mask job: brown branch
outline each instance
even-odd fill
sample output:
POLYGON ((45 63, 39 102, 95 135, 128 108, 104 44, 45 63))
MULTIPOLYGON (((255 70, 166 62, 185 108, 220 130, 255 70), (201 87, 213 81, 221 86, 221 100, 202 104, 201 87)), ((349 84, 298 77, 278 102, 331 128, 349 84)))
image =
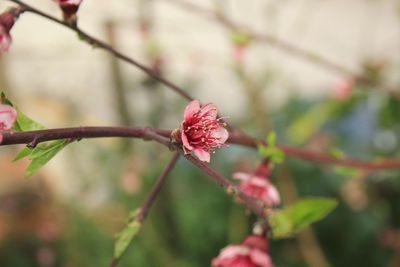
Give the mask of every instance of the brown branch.
MULTIPOLYGON (((388 159, 372 161, 361 160, 349 158, 339 158, 331 156, 327 154, 309 151, 304 149, 296 148, 277 144, 276 147, 280 149, 284 152, 286 156, 298 158, 305 160, 324 163, 336 165, 340 165, 353 167, 373 170, 382 169, 400 169, 400 159, 388 159)), ((242 133, 234 133, 230 135, 228 141, 229 143, 241 145, 254 148, 257 148, 257 144, 262 144, 266 145, 265 140, 257 139, 247 136, 242 133)))
MULTIPOLYGON (((180 156, 180 155, 177 151, 164 170, 162 174, 153 187, 151 191, 145 200, 142 206, 138 215, 135 220, 139 223, 142 223, 145 219, 156 197, 159 193, 168 175, 175 165, 178 160, 180 156)), ((113 258, 109 266, 111 267, 115 267, 117 264, 119 259, 117 258, 113 258)))
MULTIPOLYGON (((64 128, 43 130, 20 132, 7 132, 3 133, 3 141, 0 146, 16 144, 32 144, 33 146, 41 142, 60 139, 69 138, 73 140, 78 140, 82 138, 117 137, 126 137, 147 139, 154 140, 165 145, 170 146, 169 137, 172 131, 170 130, 147 127, 74 127, 72 128, 64 128)), ((330 164, 347 166, 372 170, 385 169, 400 169, 400 159, 385 159, 373 161, 361 160, 349 158, 337 158, 327 154, 314 152, 303 149, 278 144, 277 147, 283 151, 286 156, 298 158, 305 160, 330 164)), ((228 143, 245 146, 253 148, 257 148, 257 144, 265 144, 265 141, 248 136, 238 131, 234 131, 229 135, 228 143)))
POLYGON ((226 16, 219 11, 213 11, 185 1, 177 0, 163 0, 173 4, 191 12, 197 14, 214 19, 229 30, 242 32, 248 35, 252 40, 266 43, 272 46, 274 46, 288 53, 329 70, 353 79, 361 85, 375 86, 379 87, 383 91, 397 98, 400 98, 400 89, 393 86, 388 85, 364 75, 357 73, 326 58, 320 55, 297 46, 293 44, 266 33, 260 33, 250 29, 248 26, 237 23, 226 16))

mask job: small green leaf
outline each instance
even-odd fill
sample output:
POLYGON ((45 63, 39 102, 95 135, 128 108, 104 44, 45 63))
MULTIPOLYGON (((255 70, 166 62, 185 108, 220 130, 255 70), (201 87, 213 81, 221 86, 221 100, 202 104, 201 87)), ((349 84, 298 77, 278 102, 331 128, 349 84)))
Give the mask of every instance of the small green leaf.
MULTIPOLYGON (((46 129, 44 126, 34 121, 21 112, 17 106, 8 99, 7 98, 2 101, 3 104, 6 104, 14 107, 17 111, 17 118, 14 124, 13 129, 20 132, 25 131, 39 130, 46 129)), ((1 93, 1 98, 5 98, 6 96, 4 92, 1 93)))
POLYGON ((337 148, 331 148, 329 152, 329 154, 333 157, 337 159, 343 159, 345 156, 344 152, 337 148))
POLYGON ((267 146, 262 145, 258 143, 258 149, 260 156, 264 158, 268 158, 271 162, 275 163, 279 163, 283 162, 285 154, 279 149, 275 147, 276 137, 276 136, 275 132, 271 132, 266 139, 267 146))
POLYGON ((346 166, 336 166, 334 170, 336 174, 349 177, 352 178, 356 178, 360 176, 361 172, 361 170, 357 168, 346 166))
POLYGON ((14 106, 18 113, 16 122, 15 123, 13 129, 15 129, 17 131, 29 131, 47 129, 44 126, 34 121, 28 117, 23 113, 22 113, 16 105, 14 105, 14 106))
POLYGON ((271 132, 268 136, 266 140, 267 144, 272 147, 275 146, 276 136, 275 132, 271 132))
POLYGON ((81 34, 81 33, 77 33, 78 39, 81 41, 85 41, 86 43, 87 39, 84 35, 81 34))
POLYGON ((337 201, 333 199, 325 198, 307 198, 299 201, 290 207, 278 212, 272 214, 269 218, 270 223, 272 230, 272 234, 274 238, 283 238, 292 236, 296 232, 304 228, 310 224, 319 220, 326 216, 330 212, 338 205, 337 201))
POLYGON ((31 154, 32 153, 32 149, 28 148, 29 147, 24 147, 13 160, 14 162, 31 154))
POLYGON ((237 45, 244 46, 250 43, 251 39, 251 36, 245 33, 238 31, 236 31, 231 34, 231 40, 233 44, 237 45))
POLYGON ((29 177, 48 162, 69 143, 67 140, 63 139, 62 140, 58 140, 46 142, 37 146, 38 147, 34 148, 29 158, 32 160, 26 170, 26 176, 29 177))
MULTIPOLYGON (((62 140, 58 140, 46 142, 41 143, 33 149, 26 147, 21 150, 15 158, 14 161, 18 160, 29 155, 29 158, 32 160, 26 170, 26 176, 29 177, 50 160, 69 143, 67 140, 63 139, 62 140)), ((1 98, 5 98, 2 102, 3 104, 7 104, 14 107, 17 111, 17 118, 13 126, 13 129, 20 132, 25 131, 42 130, 47 128, 31 119, 19 110, 17 106, 8 99, 7 99, 4 93, 5 92, 1 92, 1 98)))
POLYGON ((140 214, 140 209, 134 210, 136 211, 131 212, 128 218, 128 222, 127 226, 119 233, 115 235, 117 239, 115 243, 114 252, 114 257, 118 259, 120 258, 120 257, 125 251, 128 247, 134 237, 138 232, 140 230, 141 224, 140 222, 136 220, 137 216, 140 214))

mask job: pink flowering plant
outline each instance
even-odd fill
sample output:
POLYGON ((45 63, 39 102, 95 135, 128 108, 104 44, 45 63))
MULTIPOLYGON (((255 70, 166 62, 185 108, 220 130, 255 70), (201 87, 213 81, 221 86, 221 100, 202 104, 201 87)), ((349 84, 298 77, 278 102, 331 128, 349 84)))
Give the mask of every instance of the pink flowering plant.
MULTIPOLYGON (((246 227, 239 232, 242 243, 226 246, 215 259, 207 258, 213 267, 274 267, 273 260, 275 255, 270 256, 269 239, 286 238, 291 237, 312 223, 321 219, 336 207, 337 202, 330 198, 304 198, 288 205, 288 198, 272 183, 280 178, 274 171, 274 167, 285 160, 285 155, 313 161, 343 165, 361 168, 400 168, 400 162, 386 161, 373 162, 332 157, 328 155, 288 146, 277 144, 278 137, 283 143, 285 137, 277 136, 272 132, 263 140, 246 134, 239 128, 224 122, 228 118, 219 114, 217 105, 210 103, 202 105, 181 88, 162 76, 165 60, 159 52, 153 59, 153 69, 124 54, 109 44, 89 35, 77 26, 77 16, 82 0, 53 0, 63 12, 63 21, 18 0, 9 0, 19 7, 10 9, 0 15, 0 54, 6 52, 11 44, 10 31, 20 14, 29 12, 47 19, 78 34, 82 40, 96 48, 102 49, 119 59, 142 70, 153 79, 166 86, 190 102, 179 106, 179 118, 172 121, 173 125, 179 126, 177 130, 156 128, 150 121, 146 127, 138 127, 128 120, 124 121, 124 126, 82 126, 48 129, 27 116, 2 93, 0 101, 0 146, 20 144, 27 145, 16 155, 15 160, 26 158, 30 161, 26 169, 26 176, 30 177, 66 147, 82 139, 111 137, 136 138, 156 142, 174 153, 157 181, 139 208, 135 207, 131 213, 124 228, 116 236, 113 254, 110 258, 110 267, 116 266, 134 238, 140 231, 152 204, 162 188, 167 177, 182 156, 208 176, 238 203, 246 207, 239 216, 246 216, 245 211, 254 215, 246 219, 246 227), (211 158, 222 146, 230 150, 219 151, 218 156, 224 157, 224 151, 235 152, 227 143, 258 150, 259 155, 247 161, 249 167, 245 171, 230 164, 231 156, 223 163, 230 166, 225 177, 207 164, 211 158), (247 225, 254 225, 251 230, 247 225), (233 172, 234 167, 239 171, 233 172)), ((251 49, 250 45, 258 39, 273 40, 269 38, 261 38, 245 30, 239 29, 218 13, 218 18, 235 29, 231 41, 234 47, 233 60, 247 84, 253 85, 257 83, 248 79, 244 70, 246 58, 243 54, 251 49)), ((346 99, 355 87, 355 82, 341 84, 335 88, 335 99, 346 99)), ((122 183, 136 189, 140 187, 139 175, 133 170, 122 183)), ((150 38, 151 22, 146 27, 144 37, 150 38)), ((282 46, 296 53, 303 52, 290 46, 282 46)), ((236 224, 232 227, 225 225, 227 229, 236 234, 236 224)), ((206 218, 201 222, 212 224, 214 218, 206 218)), ((121 113, 128 112, 128 108, 121 104, 121 113)), ((121 96, 119 101, 124 102, 128 97, 121 96)), ((264 136, 273 127, 265 128, 264 136)), ((250 94, 259 92, 250 88, 250 94)), ((207 191, 207 197, 215 196, 207 191)), ((256 103, 257 95, 253 95, 253 99, 256 103)), ((266 119, 261 115, 262 122, 266 119)), ((260 107, 254 107, 258 112, 260 107)))

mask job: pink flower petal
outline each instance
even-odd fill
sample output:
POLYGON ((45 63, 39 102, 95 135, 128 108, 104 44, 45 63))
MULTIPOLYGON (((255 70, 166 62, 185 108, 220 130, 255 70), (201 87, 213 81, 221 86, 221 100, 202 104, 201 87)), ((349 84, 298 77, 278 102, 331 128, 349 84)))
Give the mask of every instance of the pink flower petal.
POLYGON ((189 122, 193 115, 200 110, 200 104, 198 100, 192 100, 186 107, 184 113, 184 118, 185 122, 189 122))
POLYGON ((240 172, 238 172, 233 174, 233 179, 239 180, 246 181, 252 176, 246 173, 240 172))
POLYGON ((4 28, 0 25, 0 54, 2 54, 8 50, 10 46, 11 42, 11 38, 8 32, 6 32, 4 28))
POLYGON ((12 106, 3 104, 0 104, 0 130, 10 130, 13 126, 16 120, 17 116, 17 111, 12 106))
POLYGON ((274 205, 276 205, 280 204, 280 196, 278 191, 275 186, 271 184, 268 189, 268 192, 269 196, 272 201, 274 205))
POLYGON ((209 104, 204 105, 201 109, 199 116, 209 120, 216 120, 218 112, 217 107, 217 106, 211 103, 207 103, 209 104))
POLYGON ((193 150, 195 155, 197 156, 199 160, 207 162, 210 162, 210 153, 200 148, 194 148, 194 150, 193 150))
POLYGON ((183 147, 184 149, 186 154, 190 153, 193 149, 193 148, 190 144, 186 135, 182 129, 181 132, 181 136, 182 142, 184 146, 183 147))
POLYGON ((253 263, 256 264, 261 267, 274 267, 274 266, 269 255, 265 252, 261 250, 257 249, 252 249, 250 253, 250 257, 253 263))
POLYGON ((213 130, 213 132, 211 134, 212 137, 218 139, 218 142, 221 144, 225 143, 229 136, 229 134, 227 130, 224 127, 220 126, 213 130))

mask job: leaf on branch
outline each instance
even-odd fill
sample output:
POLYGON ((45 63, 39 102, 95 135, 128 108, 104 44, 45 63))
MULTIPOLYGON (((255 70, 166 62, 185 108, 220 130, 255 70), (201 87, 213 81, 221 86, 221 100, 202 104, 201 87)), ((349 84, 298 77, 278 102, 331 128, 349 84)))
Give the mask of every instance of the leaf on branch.
POLYGON ((338 204, 336 200, 328 198, 306 198, 299 201, 293 205, 281 211, 279 211, 270 215, 269 220, 272 230, 272 234, 273 238, 285 238, 290 237, 296 232, 301 230, 310 224, 319 220, 320 220, 333 210, 338 204))
POLYGON ((14 162, 27 156, 28 156, 32 153, 32 149, 31 149, 28 147, 24 147, 17 155, 13 160, 13 162, 14 162))
POLYGON ((252 39, 250 35, 243 32, 238 31, 234 31, 231 35, 231 42, 236 45, 243 46, 244 46, 248 45, 251 41, 251 39, 252 39))
POLYGON ((32 150, 30 156, 28 157, 32 160, 26 170, 26 176, 29 177, 48 162, 49 161, 69 143, 67 140, 63 139, 59 140, 58 140, 46 142, 40 144, 32 150))
POLYGON ((10 105, 16 109, 18 114, 17 113, 17 118, 15 123, 14 124, 13 129, 16 131, 20 132, 24 131, 41 130, 46 129, 46 127, 34 121, 21 112, 17 106, 9 100, 6 96, 4 92, 2 92, 0 98, 6 98, 1 102, 4 104, 10 105))
POLYGON ((140 209, 136 209, 138 210, 133 211, 129 216, 127 225, 120 233, 116 234, 116 240, 114 250, 114 257, 118 260, 128 247, 132 240, 137 234, 140 229, 141 225, 141 223, 137 220, 136 219, 137 217, 140 213, 140 209))
MULTIPOLYGON (((62 139, 53 141, 45 142, 38 145, 33 149, 26 147, 22 149, 14 159, 13 161, 16 161, 20 159, 28 156, 32 160, 28 167, 26 171, 26 176, 29 177, 49 161, 60 151, 69 143, 66 139, 62 139)), ((40 130, 47 129, 46 127, 36 122, 30 118, 20 111, 18 107, 8 99, 7 99, 5 95, 3 91, 1 94, 1 98, 5 98, 1 103, 13 106, 17 111, 17 118, 15 124, 14 122, 13 130, 20 132, 27 131, 40 130)))
POLYGON ((275 147, 276 135, 274 132, 271 132, 266 139, 267 146, 265 146, 261 144, 258 145, 258 150, 261 157, 268 159, 272 162, 275 163, 279 163, 283 162, 285 156, 283 152, 279 149, 275 147))

